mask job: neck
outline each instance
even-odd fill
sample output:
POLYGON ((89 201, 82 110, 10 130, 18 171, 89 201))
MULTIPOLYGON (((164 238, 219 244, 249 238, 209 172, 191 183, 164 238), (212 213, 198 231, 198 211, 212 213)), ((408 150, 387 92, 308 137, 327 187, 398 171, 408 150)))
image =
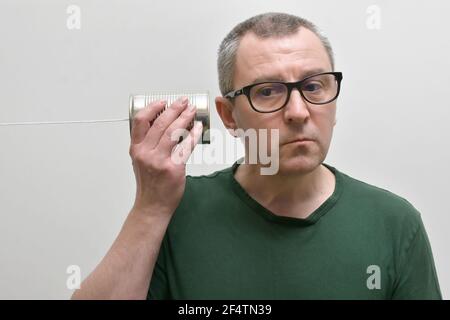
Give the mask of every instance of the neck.
POLYGON ((274 175, 261 175, 259 166, 256 164, 248 164, 244 163, 239 165, 235 173, 235 178, 251 197, 273 212, 288 216, 306 217, 310 213, 328 198, 333 193, 335 186, 335 178, 333 173, 322 164, 318 166, 311 172, 285 175, 278 174, 274 175))

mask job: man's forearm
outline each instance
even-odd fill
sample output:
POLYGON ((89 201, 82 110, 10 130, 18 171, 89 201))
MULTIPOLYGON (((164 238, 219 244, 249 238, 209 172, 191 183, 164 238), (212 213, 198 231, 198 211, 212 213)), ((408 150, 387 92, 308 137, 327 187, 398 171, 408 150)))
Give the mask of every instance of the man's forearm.
POLYGON ((142 209, 133 208, 129 214, 118 236, 108 252, 97 267, 83 282, 80 288, 73 294, 72 299, 146 299, 151 278, 165 232, 170 221, 171 215, 158 212, 147 212, 142 209))

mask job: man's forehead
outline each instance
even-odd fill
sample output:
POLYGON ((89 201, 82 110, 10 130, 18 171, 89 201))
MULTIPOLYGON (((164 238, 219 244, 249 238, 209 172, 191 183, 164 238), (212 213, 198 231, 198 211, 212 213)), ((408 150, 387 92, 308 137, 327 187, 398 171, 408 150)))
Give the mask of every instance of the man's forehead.
POLYGON ((261 39, 252 33, 248 33, 242 38, 237 52, 236 59, 235 79, 246 78, 246 82, 259 82, 259 80, 281 80, 283 69, 295 63, 297 71, 303 76, 305 76, 323 71, 331 71, 330 61, 326 51, 320 39, 311 30, 304 28, 300 28, 298 32, 295 34, 278 38, 273 37, 261 39))
MULTIPOLYGON (((287 81, 284 75, 276 71, 277 70, 272 70, 272 72, 261 74, 263 75, 255 75, 248 83, 248 85, 262 82, 275 81, 279 81, 283 82, 287 81)), ((306 68, 301 68, 301 70, 295 70, 299 73, 295 80, 299 80, 308 76, 316 74, 331 71, 327 69, 319 67, 304 67, 306 68)))

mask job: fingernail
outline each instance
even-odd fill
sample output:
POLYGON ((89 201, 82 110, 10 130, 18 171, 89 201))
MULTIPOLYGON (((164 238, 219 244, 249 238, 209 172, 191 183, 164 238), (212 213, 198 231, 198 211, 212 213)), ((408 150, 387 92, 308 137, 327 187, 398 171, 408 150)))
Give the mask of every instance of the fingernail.
POLYGON ((193 104, 189 104, 188 108, 189 108, 190 111, 192 111, 196 109, 196 106, 193 104))
POLYGON ((182 105, 186 105, 188 102, 188 98, 186 97, 182 97, 181 102, 182 105))

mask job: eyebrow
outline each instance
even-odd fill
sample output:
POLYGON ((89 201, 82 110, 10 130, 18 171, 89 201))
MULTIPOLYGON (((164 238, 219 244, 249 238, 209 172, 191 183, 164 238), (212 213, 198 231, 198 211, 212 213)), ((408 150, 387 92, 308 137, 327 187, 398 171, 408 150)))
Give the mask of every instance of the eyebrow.
MULTIPOLYGON (((274 81, 281 82, 285 82, 285 80, 280 76, 275 75, 273 76, 267 76, 259 77, 253 80, 251 83, 252 84, 263 82, 269 82, 274 81)), ((303 79, 311 75, 313 75, 319 73, 327 72, 326 70, 321 68, 316 68, 318 69, 313 69, 307 70, 302 73, 302 75, 301 79, 303 79)))

